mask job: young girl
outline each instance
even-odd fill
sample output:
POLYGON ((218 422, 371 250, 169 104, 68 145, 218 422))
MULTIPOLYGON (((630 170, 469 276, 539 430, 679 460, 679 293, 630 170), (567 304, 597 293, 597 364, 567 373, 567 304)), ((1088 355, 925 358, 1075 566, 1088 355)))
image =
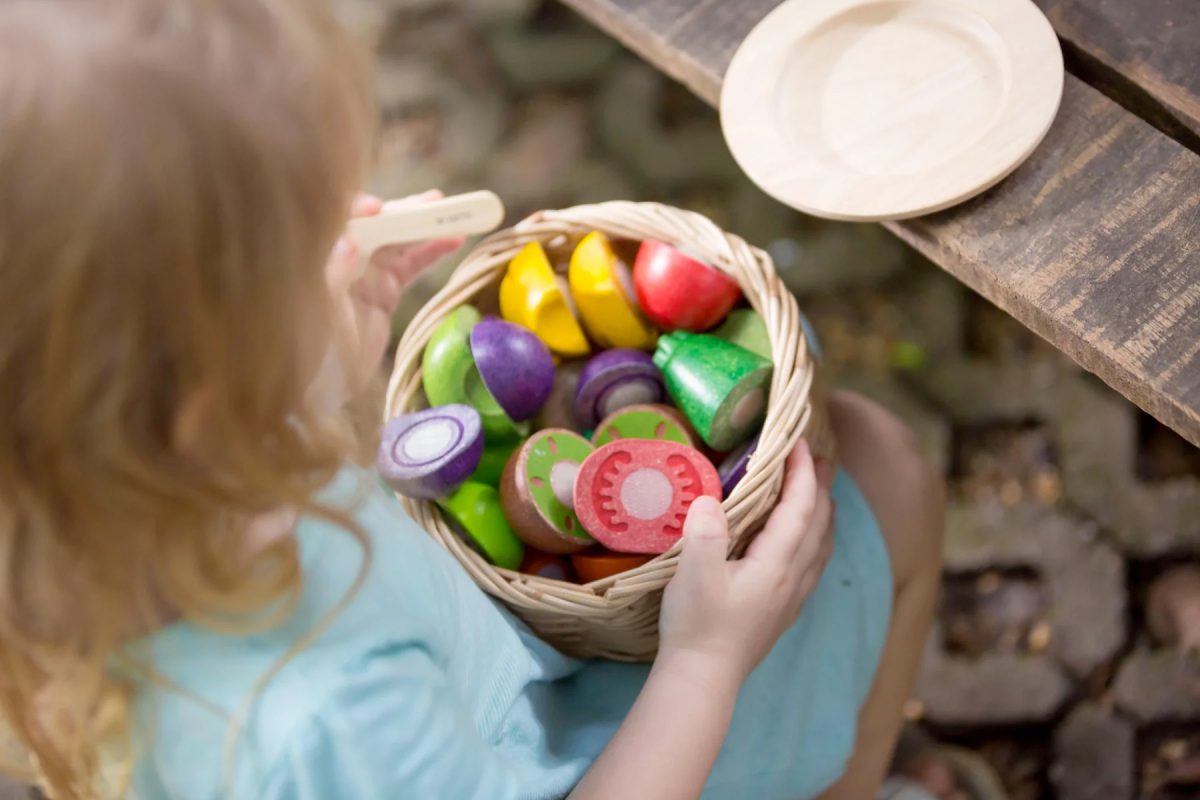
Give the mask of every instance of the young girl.
MULTIPOLYGON (((813 461, 801 441, 792 455, 779 505, 743 560, 726 562, 727 532, 718 503, 699 499, 688 517, 681 565, 664 598, 659 656, 652 666, 576 661, 556 653, 485 596, 362 470, 378 424, 376 375, 401 284, 458 242, 386 249, 355 279, 353 243, 340 238, 369 147, 372 115, 364 65, 314 0, 8 0, 0 6, 0 617, 0 697, 5 718, 51 797, 226 798, 683 798, 870 797, 883 774, 928 626, 937 579, 941 491, 903 426, 867 400, 840 394, 831 406, 844 471, 813 461)), ((363 197, 352 213, 376 213, 379 201, 363 197)))

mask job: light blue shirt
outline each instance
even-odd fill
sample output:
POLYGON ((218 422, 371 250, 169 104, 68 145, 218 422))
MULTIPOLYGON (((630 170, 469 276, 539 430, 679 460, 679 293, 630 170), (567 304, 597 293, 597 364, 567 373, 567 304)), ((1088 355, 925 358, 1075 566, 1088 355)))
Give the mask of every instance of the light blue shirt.
MULTIPOLYGON (((362 587, 311 642, 288 654, 342 601, 364 562, 364 550, 350 534, 319 520, 302 520, 297 531, 305 582, 299 606, 290 622, 261 635, 228 637, 185 622, 172 625, 137 645, 170 687, 144 683, 135 702, 141 754, 135 765, 134 796, 143 800, 330 800, 551 798, 565 796, 603 748, 627 712, 646 677, 647 666, 571 660, 551 649, 476 587, 457 563, 410 520, 367 474, 346 469, 326 495, 354 508, 372 546, 362 587), (278 671, 261 687, 261 678, 274 668, 278 671)), ((800 620, 743 686, 729 733, 706 790, 706 798, 811 797, 838 777, 853 747, 856 717, 872 679, 889 621, 892 584, 886 552, 872 514, 852 482, 842 474, 834 485, 838 514, 835 551, 800 620)))

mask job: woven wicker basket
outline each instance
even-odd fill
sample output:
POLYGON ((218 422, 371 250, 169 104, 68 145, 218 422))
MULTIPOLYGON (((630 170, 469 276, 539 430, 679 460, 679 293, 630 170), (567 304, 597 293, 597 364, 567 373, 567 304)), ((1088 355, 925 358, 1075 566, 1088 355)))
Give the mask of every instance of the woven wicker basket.
MULTIPOLYGON (((688 251, 736 279, 747 299, 765 321, 773 348, 774 371, 763 433, 746 475, 723 504, 729 520, 734 553, 740 553, 764 521, 780 492, 785 458, 802 434, 815 452, 832 455, 833 442, 815 380, 816 369, 804 336, 796 300, 780 281, 769 256, 698 214, 659 204, 616 201, 534 214, 512 228, 491 235, 472 250, 447 283, 418 313, 399 342, 385 404, 388 417, 425 407, 420 368, 424 346, 445 315, 466 302, 494 310, 498 285, 511 258, 529 241, 540 240, 552 254, 565 252, 586 233, 597 229, 618 240, 652 238, 687 247, 688 251)), ((456 557, 483 590, 501 600, 543 638, 568 654, 631 661, 652 660, 658 645, 657 623, 662 590, 675 571, 680 545, 638 568, 584 586, 519 573, 490 565, 453 532, 434 503, 400 497, 411 516, 456 557)))

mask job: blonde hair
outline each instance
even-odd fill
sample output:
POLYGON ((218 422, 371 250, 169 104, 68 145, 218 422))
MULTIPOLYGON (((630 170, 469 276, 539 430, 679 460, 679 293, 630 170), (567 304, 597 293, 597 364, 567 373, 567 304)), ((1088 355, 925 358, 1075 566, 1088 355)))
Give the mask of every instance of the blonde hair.
POLYGON ((327 14, 323 0, 6 0, 0 7, 0 321, 0 708, 55 798, 97 796, 102 745, 129 738, 129 686, 110 669, 123 643, 167 608, 195 620, 235 627, 264 622, 263 609, 285 614, 301 578, 290 539, 248 558, 243 541, 248 518, 286 506, 353 526, 340 510, 319 506, 313 494, 366 441, 361 429, 323 417, 303 400, 334 323, 322 265, 342 226, 367 153, 373 121, 364 61, 327 14))

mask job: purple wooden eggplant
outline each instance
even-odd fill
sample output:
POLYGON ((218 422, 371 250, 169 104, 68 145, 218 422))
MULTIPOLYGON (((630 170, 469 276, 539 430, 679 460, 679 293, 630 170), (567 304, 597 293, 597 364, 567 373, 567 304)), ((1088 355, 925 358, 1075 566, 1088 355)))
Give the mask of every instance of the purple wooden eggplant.
POLYGON ((593 429, 603 418, 628 405, 661 403, 667 398, 661 374, 647 353, 631 349, 614 349, 601 352, 589 360, 581 373, 576 390, 575 407, 579 425, 585 429, 593 429))
POLYGON ((545 344, 529 330, 510 322, 494 317, 487 317, 473 327, 470 336, 470 345, 477 369, 485 385, 509 417, 517 422, 533 417, 549 397, 555 374, 553 359, 545 344))
POLYGON ((397 416, 385 425, 377 458, 377 470, 385 482, 400 494, 417 499, 433 499, 448 495, 470 476, 479 463, 483 450, 483 437, 481 419, 475 408, 462 404, 451 404, 397 416))
POLYGON ((756 450, 759 442, 759 437, 755 436, 728 454, 718 467, 718 473, 721 479, 723 496, 728 498, 736 486, 744 477, 747 471, 749 460, 756 450))

